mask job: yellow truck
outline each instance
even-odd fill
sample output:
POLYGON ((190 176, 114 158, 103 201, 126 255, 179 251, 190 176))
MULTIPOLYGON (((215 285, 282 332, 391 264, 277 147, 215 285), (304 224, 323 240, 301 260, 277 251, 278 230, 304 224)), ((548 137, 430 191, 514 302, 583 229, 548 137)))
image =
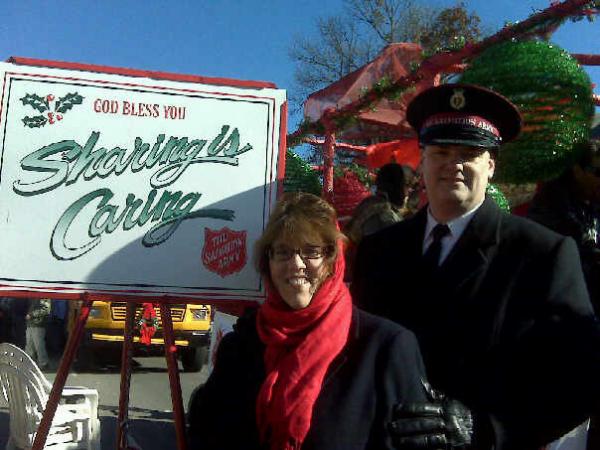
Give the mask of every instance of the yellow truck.
MULTIPOLYGON (((170 304, 175 341, 184 371, 198 371, 207 360, 211 321, 211 310, 209 305, 185 304, 170 304)), ((120 351, 124 336, 126 312, 126 302, 116 302, 94 301, 85 329, 85 335, 78 358, 82 366, 92 365, 95 361, 95 357, 105 354, 115 354, 116 350, 120 351)), ((161 346, 160 351, 164 344, 160 308, 155 306, 159 327, 151 342, 151 347, 161 346)), ((147 346, 139 343, 139 330, 136 326, 134 333, 134 345, 138 348, 147 346)), ((142 303, 136 305, 136 324, 142 313, 142 303)))

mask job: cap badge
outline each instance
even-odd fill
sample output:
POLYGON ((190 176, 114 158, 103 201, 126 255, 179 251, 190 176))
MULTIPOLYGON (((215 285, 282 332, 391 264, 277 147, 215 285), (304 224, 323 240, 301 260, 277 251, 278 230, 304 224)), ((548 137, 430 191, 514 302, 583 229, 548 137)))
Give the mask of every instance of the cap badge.
POLYGON ((462 89, 454 89, 453 95, 451 96, 450 101, 450 106, 455 109, 458 110, 463 109, 466 104, 466 100, 464 96, 464 90, 462 89))

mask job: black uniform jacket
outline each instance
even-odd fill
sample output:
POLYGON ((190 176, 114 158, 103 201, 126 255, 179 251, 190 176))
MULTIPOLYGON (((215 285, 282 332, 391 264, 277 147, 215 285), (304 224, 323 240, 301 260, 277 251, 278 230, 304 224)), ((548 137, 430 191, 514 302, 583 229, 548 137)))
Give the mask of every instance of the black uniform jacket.
POLYGON ((476 412, 479 426, 488 425, 488 435, 478 448, 489 448, 488 440, 496 440, 496 449, 535 449, 542 443, 549 442, 583 421, 597 398, 600 343, 597 324, 584 283, 578 254, 574 242, 526 219, 509 215, 501 211, 492 200, 486 199, 436 274, 429 273, 422 265, 422 249, 426 218, 426 208, 414 216, 365 239, 358 249, 352 292, 356 303, 367 311, 389 318, 412 330, 419 341, 429 379, 433 386, 462 401, 476 412))
MULTIPOLYGON (((425 401, 425 394, 421 381, 424 377, 422 361, 416 339, 411 332, 391 322, 354 309, 349 339, 345 347, 331 364, 314 407, 311 428, 302 446, 302 450, 319 449, 325 450, 392 449, 385 424, 390 418, 393 406, 400 402, 425 401)), ((189 415, 190 450, 206 449, 251 450, 260 448, 256 420, 256 399, 265 376, 263 359, 264 347, 257 334, 254 313, 239 319, 234 332, 225 335, 219 347, 215 367, 206 383, 192 398, 189 415)))

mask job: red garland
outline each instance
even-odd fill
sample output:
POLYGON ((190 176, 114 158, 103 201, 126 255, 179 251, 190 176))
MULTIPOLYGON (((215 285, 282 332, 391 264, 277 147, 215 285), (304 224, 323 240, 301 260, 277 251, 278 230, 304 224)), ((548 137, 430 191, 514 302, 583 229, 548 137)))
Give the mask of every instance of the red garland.
POLYGON ((345 170, 343 176, 334 178, 334 189, 333 204, 337 212, 339 220, 343 221, 353 214, 355 208, 364 198, 369 196, 370 192, 365 185, 361 182, 356 174, 349 170, 345 170))
MULTIPOLYGON (((591 4, 590 0, 561 0, 552 2, 550 7, 531 16, 525 20, 516 24, 505 27, 496 33, 476 43, 469 43, 459 50, 451 51, 441 51, 423 60, 417 70, 410 74, 400 78, 393 83, 379 91, 374 86, 361 97, 342 107, 325 112, 321 120, 321 124, 326 125, 326 121, 331 122, 328 128, 329 132, 339 131, 341 127, 335 126, 336 121, 340 121, 346 117, 355 117, 357 113, 369 107, 372 103, 393 93, 412 87, 421 80, 431 78, 437 74, 448 70, 452 72, 455 65, 460 64, 478 55, 493 45, 515 38, 533 35, 539 35, 549 31, 560 24, 560 20, 570 16, 598 14, 598 7, 587 8, 587 4, 591 4)), ((312 131, 319 131, 315 123, 305 123, 287 137, 288 142, 292 142, 312 131)))
POLYGON ((147 302, 143 303, 143 307, 142 316, 139 322, 140 330, 140 342, 146 345, 151 345, 151 340, 155 333, 156 333, 158 320, 156 314, 156 312, 152 303, 147 302))

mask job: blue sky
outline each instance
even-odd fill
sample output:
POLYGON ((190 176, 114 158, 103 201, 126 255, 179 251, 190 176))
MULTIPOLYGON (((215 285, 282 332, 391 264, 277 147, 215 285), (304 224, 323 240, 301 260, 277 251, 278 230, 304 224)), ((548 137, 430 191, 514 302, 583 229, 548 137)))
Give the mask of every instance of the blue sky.
MULTIPOLYGON (((73 1, 3 0, 3 19, 0 25, 0 59, 20 56, 211 76, 272 81, 282 88, 292 87, 294 66, 288 56, 288 48, 295 35, 314 33, 316 17, 336 14, 342 7, 342 0, 227 0, 213 1, 203 0, 139 1, 127 0, 73 1)), ((525 20, 535 9, 543 9, 549 5, 549 0, 464 0, 469 9, 477 12, 490 30, 495 31, 507 21, 525 20)), ((554 42, 573 53, 600 53, 600 19, 590 24, 586 21, 565 24, 554 36, 554 42)), ((597 85, 595 92, 600 94, 600 68, 585 68, 597 85)), ((429 0, 431 6, 450 6, 456 4, 456 0, 429 0)), ((290 124, 290 132, 300 117, 293 117, 290 124)))

